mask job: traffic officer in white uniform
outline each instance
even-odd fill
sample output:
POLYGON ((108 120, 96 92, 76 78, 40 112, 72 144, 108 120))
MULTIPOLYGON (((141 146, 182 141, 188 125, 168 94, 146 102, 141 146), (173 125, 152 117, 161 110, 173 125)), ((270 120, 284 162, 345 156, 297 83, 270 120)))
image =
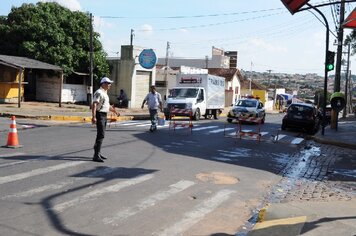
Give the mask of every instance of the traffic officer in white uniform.
POLYGON ((113 81, 106 77, 103 77, 100 82, 100 88, 94 93, 92 107, 92 123, 96 125, 97 129, 96 142, 95 140, 93 161, 98 162, 104 162, 104 159, 108 159, 100 153, 101 149, 102 143, 104 139, 107 120, 107 113, 110 111, 117 115, 119 115, 113 106, 110 106, 109 99, 107 92, 110 88, 113 81))

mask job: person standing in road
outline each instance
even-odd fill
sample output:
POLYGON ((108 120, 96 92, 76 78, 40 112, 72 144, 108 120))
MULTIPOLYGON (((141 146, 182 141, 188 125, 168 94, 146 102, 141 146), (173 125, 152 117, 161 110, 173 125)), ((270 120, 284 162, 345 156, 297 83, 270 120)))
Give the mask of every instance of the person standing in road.
POLYGON ((109 99, 107 92, 110 88, 113 81, 106 77, 103 77, 100 82, 100 88, 94 93, 92 105, 92 124, 96 124, 97 132, 94 148, 94 152, 93 161, 98 162, 104 162, 104 159, 108 159, 100 153, 101 147, 104 139, 107 120, 107 113, 110 111, 117 115, 119 115, 113 106, 110 106, 109 99))
POLYGON ((150 131, 152 132, 156 130, 157 128, 158 114, 158 110, 159 108, 162 113, 163 109, 161 94, 156 91, 156 88, 153 84, 150 88, 150 91, 145 98, 142 103, 141 109, 142 107, 142 110, 144 106, 147 101, 150 117, 151 123, 150 131))

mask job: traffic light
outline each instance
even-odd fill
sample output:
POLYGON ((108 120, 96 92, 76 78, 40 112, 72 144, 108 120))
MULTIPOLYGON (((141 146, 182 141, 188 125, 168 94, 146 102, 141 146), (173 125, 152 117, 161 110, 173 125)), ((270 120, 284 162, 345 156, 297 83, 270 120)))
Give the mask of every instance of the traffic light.
POLYGON ((326 67, 327 71, 330 71, 334 69, 334 64, 335 52, 329 51, 327 51, 326 63, 326 67))

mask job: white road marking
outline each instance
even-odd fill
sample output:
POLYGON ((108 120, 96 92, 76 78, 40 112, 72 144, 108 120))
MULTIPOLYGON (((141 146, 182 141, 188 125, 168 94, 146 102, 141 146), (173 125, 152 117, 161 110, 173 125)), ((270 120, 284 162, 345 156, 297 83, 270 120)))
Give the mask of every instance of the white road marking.
POLYGON ((210 129, 218 127, 219 126, 204 126, 206 127, 193 128, 193 131, 197 131, 206 129, 210 129))
POLYGON ((141 122, 133 122, 121 123, 120 125, 120 121, 118 124, 121 126, 125 126, 134 125, 141 124, 141 122))
POLYGON ((195 184, 194 182, 190 181, 183 180, 171 185, 170 185, 168 190, 160 191, 159 191, 152 195, 142 200, 135 206, 127 208, 117 213, 112 217, 107 217, 102 220, 106 224, 112 224, 116 221, 121 221, 142 211, 146 209, 155 205, 159 201, 161 201, 167 199, 173 195, 178 193, 186 189, 195 184))
POLYGON ((296 138, 294 139, 293 139, 291 143, 293 144, 297 144, 295 145, 299 144, 305 140, 302 138, 296 138))
POLYGON ((275 140, 277 141, 282 139, 282 138, 286 137, 286 135, 280 134, 277 136, 275 136, 275 140))
POLYGON ((60 181, 54 184, 45 185, 40 187, 35 188, 25 191, 14 194, 4 196, 0 198, 2 200, 15 198, 28 197, 47 191, 59 189, 72 184, 77 181, 84 179, 82 178, 93 177, 97 177, 111 173, 116 171, 120 169, 121 168, 114 168, 106 167, 94 171, 89 173, 90 174, 80 177, 76 177, 69 179, 71 180, 64 181, 60 181))
POLYGON ((217 133, 225 131, 227 131, 235 129, 236 128, 227 128, 223 129, 219 129, 211 131, 208 132, 210 133, 217 133))
POLYGON ((0 158, 7 157, 12 157, 25 155, 25 153, 11 153, 7 154, 4 154, 0 155, 0 158))
POLYGON ((52 209, 58 212, 62 212, 66 209, 73 206, 83 203, 87 201, 96 199, 98 197, 107 193, 112 193, 117 192, 126 187, 128 187, 145 181, 151 179, 155 175, 151 174, 146 174, 148 175, 144 175, 128 180, 112 185, 99 189, 89 192, 81 196, 72 199, 72 200, 55 205, 52 209))
POLYGON ((222 190, 215 194, 214 196, 198 205, 191 211, 184 214, 183 219, 179 221, 173 225, 168 228, 164 229, 162 232, 158 232, 153 235, 165 236, 180 235, 191 227, 198 222, 204 218, 204 216, 216 209, 220 204, 229 199, 231 194, 235 193, 235 191, 229 190, 222 190))
POLYGON ((60 164, 53 166, 42 168, 37 169, 22 173, 12 175, 1 177, 0 178, 0 184, 2 184, 16 181, 43 174, 48 173, 54 171, 60 170, 65 168, 72 167, 86 163, 88 162, 86 161, 71 161, 73 162, 68 162, 60 164))
POLYGON ((241 132, 252 132, 252 130, 241 130, 241 132))
POLYGON ((269 132, 260 132, 260 135, 263 136, 267 135, 269 132))
POLYGON ((144 124, 140 124, 136 125, 136 127, 140 127, 149 126, 152 124, 150 123, 142 123, 144 124))
MULTIPOLYGON (((11 166, 13 165, 20 164, 28 162, 28 160, 23 160, 25 161, 17 161, 8 163, 0 164, 0 168, 3 167, 11 166)), ((8 154, 0 155, 0 158, 7 157, 12 157, 25 155, 25 153, 12 153, 8 154)))

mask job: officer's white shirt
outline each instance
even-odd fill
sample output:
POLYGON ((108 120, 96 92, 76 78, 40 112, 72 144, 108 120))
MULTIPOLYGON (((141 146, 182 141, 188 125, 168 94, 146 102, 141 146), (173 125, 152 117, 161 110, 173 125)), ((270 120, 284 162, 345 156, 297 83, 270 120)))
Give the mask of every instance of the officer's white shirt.
POLYGON ((107 91, 102 88, 99 88, 94 94, 93 99, 93 103, 96 102, 98 103, 97 107, 97 111, 99 112, 103 112, 108 113, 110 108, 109 97, 107 93, 107 91))

